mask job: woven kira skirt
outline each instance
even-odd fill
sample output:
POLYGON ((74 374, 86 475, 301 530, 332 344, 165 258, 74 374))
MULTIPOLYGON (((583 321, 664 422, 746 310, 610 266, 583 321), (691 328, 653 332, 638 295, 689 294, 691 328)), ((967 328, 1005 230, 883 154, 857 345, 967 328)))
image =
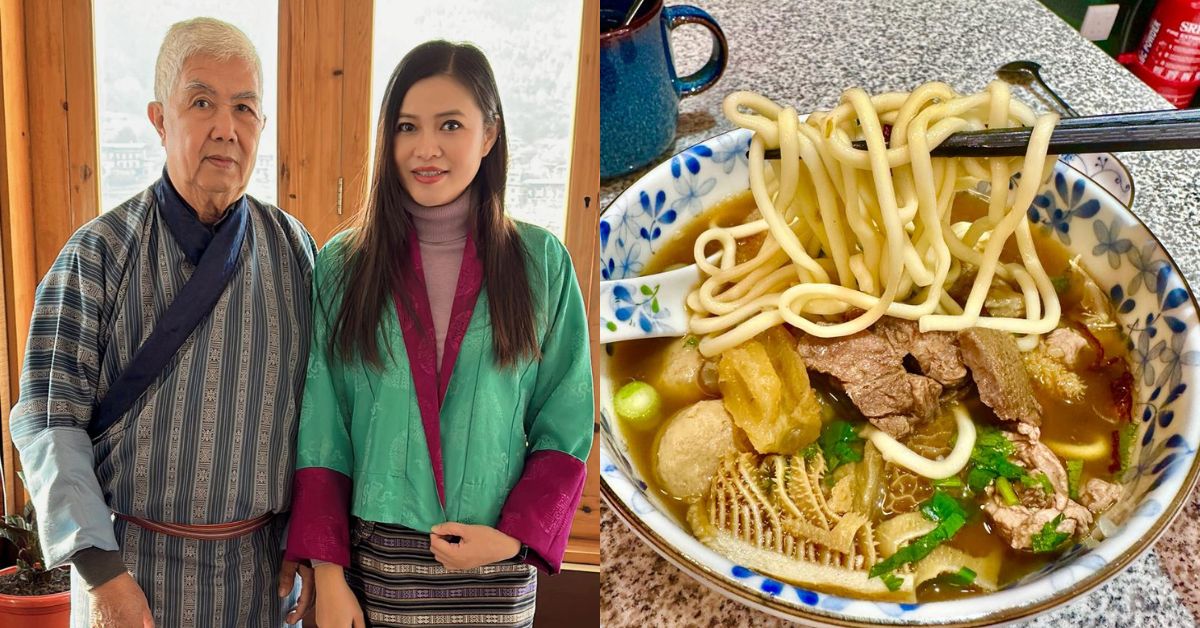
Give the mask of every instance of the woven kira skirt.
POLYGON ((513 559, 464 571, 447 571, 431 554, 428 534, 400 526, 357 520, 353 521, 351 566, 347 578, 361 604, 367 624, 375 628, 398 626, 533 626, 537 581, 535 568, 513 559))

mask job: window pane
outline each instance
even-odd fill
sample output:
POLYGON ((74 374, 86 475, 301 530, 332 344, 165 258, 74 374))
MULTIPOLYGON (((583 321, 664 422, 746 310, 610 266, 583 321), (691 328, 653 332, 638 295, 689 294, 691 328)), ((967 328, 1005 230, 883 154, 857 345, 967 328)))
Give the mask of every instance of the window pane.
MULTIPOLYGON (((111 209, 144 189, 161 175, 166 153, 146 113, 147 104, 154 99, 154 66, 162 40, 172 23, 198 16, 195 2, 184 0, 94 0, 94 15, 97 75, 102 209, 111 209)), ((247 192, 262 201, 277 203, 277 156, 276 112, 278 4, 271 2, 247 2, 243 0, 210 0, 204 3, 204 15, 227 21, 244 31, 258 50, 263 70, 263 111, 268 117, 260 142, 255 168, 247 192)))
POLYGON ((563 237, 574 113, 583 0, 562 0, 534 2, 527 0, 451 0, 426 7, 419 3, 375 0, 372 94, 372 132, 376 124, 386 84, 397 63, 414 46, 430 39, 469 41, 482 49, 494 69, 505 111, 509 145, 509 173, 506 207, 512 216, 544 227, 563 237))

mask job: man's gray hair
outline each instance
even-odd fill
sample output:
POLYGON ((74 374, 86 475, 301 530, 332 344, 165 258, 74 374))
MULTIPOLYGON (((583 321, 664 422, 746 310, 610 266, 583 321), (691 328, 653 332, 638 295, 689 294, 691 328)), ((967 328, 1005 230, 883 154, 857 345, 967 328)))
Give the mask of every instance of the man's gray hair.
POLYGON ((185 61, 191 57, 199 55, 209 56, 223 62, 234 58, 244 60, 254 68, 258 81, 261 99, 263 77, 261 62, 254 46, 244 32, 229 23, 209 17, 199 17, 173 24, 167 32, 159 51, 156 63, 154 93, 157 101, 165 104, 179 80, 185 61))

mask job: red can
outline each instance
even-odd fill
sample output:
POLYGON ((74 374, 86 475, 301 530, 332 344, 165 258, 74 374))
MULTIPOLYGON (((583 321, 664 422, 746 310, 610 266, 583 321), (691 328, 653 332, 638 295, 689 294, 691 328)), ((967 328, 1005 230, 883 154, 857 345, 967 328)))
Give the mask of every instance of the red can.
POLYGON ((1122 59, 1134 74, 1178 108, 1185 108, 1200 87, 1200 0, 1159 0, 1149 21, 1139 49, 1131 55, 1123 55, 1122 59))

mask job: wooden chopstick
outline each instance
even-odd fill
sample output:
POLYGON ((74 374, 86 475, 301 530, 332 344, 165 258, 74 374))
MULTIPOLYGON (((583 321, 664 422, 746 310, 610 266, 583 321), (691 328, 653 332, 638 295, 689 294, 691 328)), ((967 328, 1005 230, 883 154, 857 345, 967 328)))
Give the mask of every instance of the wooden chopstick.
MULTIPOLYGON (((1159 111, 1113 114, 1062 119, 1052 134, 1049 143, 1049 154, 1171 150, 1200 148, 1200 110, 1167 110, 1159 111)), ((931 151, 931 155, 945 157, 983 157, 1020 156, 1025 154, 1031 131, 1029 127, 1019 127, 954 133, 931 151)), ((778 149, 766 150, 766 159, 780 159, 778 149)), ((855 149, 866 150, 866 143, 860 140, 853 143, 855 149)))

